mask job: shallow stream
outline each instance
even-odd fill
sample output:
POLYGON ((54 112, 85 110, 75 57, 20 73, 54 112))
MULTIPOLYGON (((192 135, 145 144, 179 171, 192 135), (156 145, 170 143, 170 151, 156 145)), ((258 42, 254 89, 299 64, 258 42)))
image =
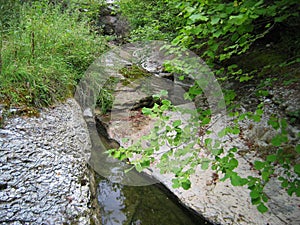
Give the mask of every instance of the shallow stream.
POLYGON ((211 224, 194 212, 181 205, 174 195, 167 190, 160 184, 144 186, 127 186, 112 182, 99 176, 97 180, 98 184, 97 192, 98 196, 98 200, 100 207, 100 212, 102 219, 102 224, 107 225, 198 225, 211 224))
MULTIPOLYGON (((143 186, 132 186, 111 182, 124 179, 119 171, 123 165, 121 161, 120 163, 114 163, 115 167, 109 167, 111 177, 114 178, 109 180, 100 175, 96 174, 97 194, 98 201, 100 208, 100 213, 103 225, 206 225, 211 224, 192 210, 187 208, 180 203, 176 196, 161 184, 147 181, 149 177, 139 175, 137 176, 131 176, 135 179, 145 179, 145 183, 152 184, 143 186)), ((97 127, 97 132, 105 148, 109 148, 109 142, 106 136, 106 132, 103 132, 103 127, 98 122, 97 127)), ((101 160, 95 154, 93 158, 98 164, 101 160)), ((133 171, 131 172, 138 173, 133 171)))

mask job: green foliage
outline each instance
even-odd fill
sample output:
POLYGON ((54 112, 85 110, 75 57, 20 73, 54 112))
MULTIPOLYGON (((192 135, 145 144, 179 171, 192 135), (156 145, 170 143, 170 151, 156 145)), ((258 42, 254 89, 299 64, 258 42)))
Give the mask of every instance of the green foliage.
MULTIPOLYGON (((289 0, 267 1, 263 0, 233 1, 225 1, 218 0, 208 1, 192 0, 188 1, 172 0, 160 0, 156 1, 148 0, 144 1, 138 0, 121 0, 120 9, 123 14, 129 21, 132 27, 131 40, 172 40, 173 45, 179 45, 187 47, 198 53, 201 57, 205 59, 208 65, 217 70, 216 73, 221 80, 234 78, 240 82, 246 82, 254 78, 258 71, 257 66, 264 62, 263 68, 273 68, 279 64, 284 67, 297 62, 297 58, 291 58, 287 59, 278 54, 279 59, 274 62, 274 53, 271 53, 272 59, 259 51, 253 58, 264 57, 264 60, 258 59, 252 71, 244 72, 238 62, 234 63, 234 57, 248 53, 252 46, 281 26, 287 26, 297 30, 297 24, 295 22, 299 16, 299 6, 297 0, 287 1, 289 0)), ((290 48, 299 49, 300 43, 298 42, 290 48)), ((291 54, 297 57, 296 51, 291 54)), ((286 44, 292 41, 287 39, 286 44)))
POLYGON ((19 20, 11 20, 9 28, 3 32, 1 41, 2 45, 1 52, 2 68, 0 76, 0 94, 2 101, 8 104, 17 105, 24 105, 36 107, 43 105, 47 105, 71 95, 76 82, 80 79, 84 72, 97 55, 104 50, 104 46, 102 38, 96 36, 91 33, 86 18, 81 15, 79 11, 72 7, 68 8, 64 8, 61 4, 57 3, 56 5, 50 4, 46 1, 35 1, 31 3, 25 3, 19 6, 19 20))
POLYGON ((175 16, 181 12, 176 8, 174 3, 171 1, 158 0, 160 1, 152 0, 121 0, 120 3, 120 10, 123 16, 127 18, 130 23, 132 30, 129 38, 131 41, 146 40, 171 40, 175 37, 177 32, 177 28, 182 24, 181 18, 175 16))
MULTIPOLYGON (((210 121, 203 123, 210 114, 207 110, 190 110, 174 107, 170 101, 162 98, 167 95, 166 90, 157 95, 153 98, 160 98, 161 105, 155 104, 153 108, 142 108, 144 114, 158 119, 155 126, 150 135, 144 137, 128 148, 115 149, 108 151, 112 156, 120 159, 129 158, 132 165, 139 171, 149 167, 155 159, 154 155, 159 154, 160 156, 156 166, 160 169, 161 173, 173 173, 173 188, 182 188, 186 190, 191 187, 190 176, 195 173, 195 167, 201 165, 202 170, 210 167, 218 173, 222 173, 221 181, 229 180, 233 186, 246 186, 250 191, 250 196, 252 204, 257 206, 259 212, 264 213, 268 211, 266 204, 268 201, 268 197, 264 191, 266 185, 274 175, 275 169, 279 164, 284 173, 277 178, 290 196, 294 194, 299 197, 300 191, 300 164, 292 164, 292 157, 300 153, 300 148, 299 143, 295 148, 292 154, 286 154, 283 148, 288 141, 287 134, 287 129, 288 125, 286 120, 271 117, 267 123, 280 132, 272 138, 271 144, 278 149, 276 153, 267 155, 265 160, 261 161, 258 160, 253 162, 253 169, 258 172, 256 176, 241 177, 235 170, 239 165, 236 154, 240 150, 235 147, 225 151, 223 147, 226 143, 226 139, 222 142, 208 138, 203 140, 202 136, 199 136, 199 130, 204 129, 207 134, 211 133, 206 127, 210 121), (187 114, 191 117, 187 121, 175 120, 166 112, 187 114), (210 150, 212 158, 208 158, 198 157, 204 149, 210 150), (160 149, 164 149, 162 153, 160 149)), ((259 122, 263 112, 262 104, 257 109, 254 113, 248 112, 243 114, 233 113, 233 116, 252 119, 255 122, 259 122)), ((236 123, 232 126, 228 126, 218 133, 222 137, 233 135, 239 135, 241 132, 236 119, 236 123)), ((229 99, 233 99, 232 95, 229 99)))
MULTIPOLYGON (((190 47, 201 53, 201 56, 206 58, 208 64, 212 65, 216 62, 220 62, 232 58, 232 56, 244 54, 257 40, 262 38, 270 32, 276 24, 286 22, 299 16, 297 9, 297 0, 289 1, 285 0, 277 1, 258 1, 254 0, 246 1, 228 1, 226 2, 218 0, 214 1, 203 1, 193 0, 191 1, 174 1, 177 3, 176 7, 180 9, 181 15, 186 22, 184 26, 180 27, 179 35, 173 41, 174 44, 179 44, 190 47)), ((239 82, 247 81, 253 77, 248 74, 242 74, 241 70, 238 66, 233 64, 228 66, 227 71, 234 76, 238 75, 239 82)))
MULTIPOLYGON (((251 201, 262 214, 268 210, 266 205, 268 198, 264 192, 264 187, 274 175, 274 171, 278 165, 284 170, 284 175, 279 178, 288 194, 299 196, 299 165, 293 163, 289 154, 284 155, 284 148, 289 141, 287 131, 287 121, 282 118, 271 117, 268 124, 279 133, 272 138, 270 148, 278 150, 267 156, 265 160, 253 162, 253 170, 257 171, 257 176, 242 177, 235 171, 238 166, 237 153, 239 149, 233 148, 229 150, 224 149, 227 137, 243 135, 238 122, 248 119, 256 123, 260 122, 264 113, 263 99, 270 95, 269 87, 278 81, 279 77, 262 77, 267 73, 278 71, 278 64, 282 70, 286 67, 299 63, 297 49, 299 49, 300 42, 290 39, 284 43, 289 43, 288 57, 277 54, 272 60, 275 51, 271 50, 265 53, 265 45, 260 50, 254 49, 265 42, 270 43, 265 37, 274 35, 279 27, 286 27, 291 30, 296 29, 299 24, 299 13, 298 0, 258 1, 254 0, 244 1, 232 1, 210 0, 206 1, 194 0, 187 1, 173 0, 146 1, 132 0, 122 0, 121 5, 121 11, 129 20, 132 27, 131 40, 167 39, 172 41, 172 45, 186 47, 197 53, 210 67, 214 69, 219 81, 234 79, 238 85, 258 78, 262 80, 254 94, 259 101, 256 110, 242 113, 236 103, 239 99, 239 95, 233 90, 224 90, 224 97, 229 115, 233 118, 235 124, 225 127, 218 135, 225 143, 208 138, 203 141, 203 135, 210 133, 211 111, 206 109, 188 110, 180 109, 158 95, 161 99, 162 105, 155 104, 153 108, 145 108, 141 111, 145 114, 159 119, 151 134, 127 149, 121 149, 128 158, 135 156, 131 162, 139 172, 153 162, 155 154, 160 154, 160 159, 158 165, 162 173, 174 173, 173 187, 187 189, 192 185, 189 178, 195 171, 195 167, 200 164, 202 169, 211 167, 214 171, 224 174, 220 181, 229 180, 233 186, 246 186, 250 191, 251 201), (184 122, 179 120, 172 121, 168 115, 167 111, 177 112, 190 115, 190 119, 184 122), (243 65, 239 57, 251 57, 251 53, 254 59, 253 65, 243 65), (204 149, 209 150, 213 159, 198 157, 204 149), (167 146, 167 150, 159 151, 163 146, 167 146), (145 141, 151 145, 145 148, 145 141)), ((165 70, 181 74, 179 79, 184 80, 186 74, 192 74, 193 69, 177 64, 176 59, 165 62, 164 66, 165 70)), ((203 94, 203 88, 196 83, 185 93, 184 98, 195 102, 196 97, 203 94)), ((299 154, 299 145, 293 154, 299 154)), ((165 46, 165 50, 172 50, 171 46, 165 46)), ((280 42, 286 36, 280 36, 280 42)))
POLYGON ((100 91, 99 95, 97 97, 96 103, 96 107, 100 109, 101 113, 104 114, 111 110, 113 105, 114 99, 115 99, 113 93, 114 95, 114 92, 115 88, 119 81, 119 79, 112 77, 107 80, 107 81, 103 86, 100 91))

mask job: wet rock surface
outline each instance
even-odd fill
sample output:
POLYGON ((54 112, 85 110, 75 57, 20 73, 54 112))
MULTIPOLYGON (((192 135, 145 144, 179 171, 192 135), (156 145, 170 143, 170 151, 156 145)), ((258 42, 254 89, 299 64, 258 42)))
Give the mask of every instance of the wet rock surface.
MULTIPOLYGON (((285 190, 282 189, 276 179, 272 177, 265 190, 270 200, 266 205, 269 207, 269 211, 263 214, 259 213, 256 207, 251 204, 251 200, 249 194, 249 190, 245 187, 234 187, 228 182, 217 182, 218 178, 214 172, 210 170, 204 171, 199 167, 191 178, 192 186, 188 191, 172 188, 172 174, 160 174, 159 170, 154 163, 147 172, 159 180, 187 206, 193 209, 210 221, 216 224, 259 224, 263 225, 268 224, 296 224, 300 223, 299 216, 299 198, 288 196, 285 190)), ((159 68, 162 61, 160 57, 156 60, 152 60, 140 63, 142 67, 153 74, 152 78, 142 79, 137 79, 131 82, 124 82, 116 86, 114 104, 110 115, 96 115, 99 120, 103 122, 109 136, 108 138, 117 142, 122 146, 126 147, 126 144, 132 144, 140 138, 149 134, 150 129, 154 126, 154 120, 141 114, 139 107, 143 107, 147 98, 153 94, 154 90, 158 92, 163 89, 169 89, 169 99, 180 96, 182 90, 186 90, 189 84, 182 84, 168 75, 167 81, 161 78, 166 77, 159 68), (157 76, 160 82, 155 82, 157 76), (130 139, 124 142, 124 138, 130 139), (165 83, 167 85, 159 85, 165 83)), ((271 99, 264 98, 267 104, 269 101, 270 107, 266 111, 267 115, 262 118, 261 122, 254 126, 250 126, 247 121, 240 127, 244 135, 234 135, 228 140, 225 150, 235 147, 244 153, 235 155, 239 163, 239 167, 235 171, 243 177, 252 176, 258 176, 258 171, 253 170, 250 161, 259 160, 261 155, 256 154, 257 149, 251 149, 248 140, 254 142, 261 147, 270 146, 270 137, 275 133, 269 132, 270 127, 267 123, 268 116, 271 114, 277 114, 273 107, 273 100, 276 96, 271 99)), ((117 68, 121 68, 132 65, 134 61, 129 59, 134 55, 139 55, 139 49, 130 45, 125 48, 114 51, 105 57, 91 68, 90 75, 94 72, 99 75, 95 82, 100 87, 110 77, 116 77, 123 81, 126 77, 122 76, 117 68), (106 70, 100 68, 105 64, 106 70)), ((91 119, 93 117, 92 105, 89 100, 95 98, 93 91, 84 92, 85 86, 93 77, 88 75, 82 85, 82 93, 87 93, 79 97, 81 105, 85 112, 89 112, 91 119)), ((251 102, 247 93, 243 92, 245 97, 242 107, 252 109, 256 102, 251 102)), ((204 99, 199 99, 199 103, 195 104, 198 107, 206 104, 204 99)), ((181 114, 174 115, 174 120, 181 119, 181 114)), ((205 152, 200 156, 206 157, 205 152)), ((160 158, 156 156, 156 161, 160 158)), ((295 131, 297 134, 297 127, 295 131)))
MULTIPOLYGON (((265 192, 270 199, 267 204, 269 210, 267 213, 261 214, 251 202, 249 191, 246 187, 233 187, 228 180, 225 182, 217 182, 216 174, 211 170, 202 170, 198 167, 195 174, 191 177, 192 187, 188 191, 172 188, 172 174, 161 174, 155 163, 149 169, 148 174, 155 177, 174 193, 185 205, 193 209, 210 221, 217 224, 262 224, 272 224, 276 225, 285 224, 296 224, 300 223, 299 214, 300 216, 300 199, 294 196, 291 198, 281 186, 277 179, 273 177, 265 188, 265 192)), ((97 117, 106 124, 109 137, 119 142, 122 146, 127 147, 135 142, 140 138, 150 133, 150 129, 154 126, 155 120, 141 114, 140 110, 128 106, 133 106, 132 99, 136 102, 142 99, 147 99, 147 94, 142 95, 134 91, 128 91, 128 87, 118 87, 116 93, 115 110, 110 118, 103 116, 97 117), (123 142, 123 138, 129 138, 129 141, 123 142)), ((240 150, 236 157, 239 162, 239 166, 235 171, 243 177, 252 176, 258 176, 258 172, 253 169, 252 163, 256 160, 260 160, 265 153, 258 151, 261 149, 266 148, 270 149, 270 140, 277 133, 267 122, 269 117, 273 114, 282 115, 274 104, 266 104, 265 113, 262 118, 261 122, 252 124, 252 121, 245 121, 239 125, 243 135, 233 135, 231 140, 228 141, 225 147, 227 150, 235 146, 240 150), (256 145, 259 148, 251 148, 256 145)), ((289 127, 289 139, 294 143, 300 140, 295 140, 295 136, 300 130, 296 127, 289 127)), ((279 97, 279 93, 285 96, 292 96, 297 90, 288 90, 290 94, 286 94, 286 90, 274 90, 275 95, 270 101, 279 97)), ((175 114, 173 120, 181 119, 182 115, 175 114)), ((290 105, 297 109, 297 104, 290 104, 290 105)), ((203 158, 210 156, 203 154, 203 158)), ((155 89, 159 90, 159 86, 155 89)), ((232 123, 228 120, 228 124, 232 123)), ((281 171, 277 171, 279 175, 281 171)))
POLYGON ((89 157, 89 146, 90 142, 86 126, 82 117, 80 109, 75 100, 70 99, 63 103, 52 109, 46 109, 42 111, 39 118, 23 118, 19 117, 7 119, 4 126, 0 131, 0 224, 90 224, 90 218, 91 212, 89 208, 90 189, 89 188, 89 172, 86 165, 86 158, 89 157))
MULTIPOLYGON (((268 213, 261 214, 251 202, 249 191, 246 187, 233 187, 228 180, 225 182, 218 182, 217 176, 213 170, 202 170, 199 166, 196 170, 195 174, 191 176, 192 187, 187 191, 180 189, 173 189, 172 184, 173 174, 161 174, 154 162, 146 172, 160 181, 170 190, 187 206, 193 209, 210 221, 217 224, 256 224, 272 224, 276 225, 285 224, 298 224, 300 221, 299 216, 300 210, 299 205, 300 201, 296 196, 291 197, 282 189, 280 184, 276 178, 272 178, 264 190, 270 199, 267 205, 269 209, 268 213)), ((154 125, 155 121, 141 116, 139 122, 131 117, 125 117, 126 113, 117 113, 108 124, 108 132, 110 137, 121 143, 121 146, 129 146, 137 141, 143 136, 149 134, 150 130, 154 125), (126 137, 130 139, 125 143, 121 140, 126 137)), ((235 146, 242 150, 247 150, 246 154, 235 156, 239 162, 239 166, 235 171, 243 177, 259 175, 252 168, 250 162, 261 159, 253 151, 249 151, 243 140, 235 136, 233 141, 228 143, 226 149, 235 146)), ((182 117, 177 114, 172 116, 174 121, 182 117)), ((159 161, 159 154, 153 156, 159 161)), ((202 157, 210 157, 203 152, 202 157)))

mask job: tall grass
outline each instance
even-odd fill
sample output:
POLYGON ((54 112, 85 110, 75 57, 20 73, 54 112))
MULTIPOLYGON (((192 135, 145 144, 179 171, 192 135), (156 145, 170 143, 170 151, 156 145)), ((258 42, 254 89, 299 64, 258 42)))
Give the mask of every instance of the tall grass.
POLYGON ((104 51, 105 47, 104 39, 94 34, 88 24, 88 19, 75 8, 71 7, 67 8, 61 4, 48 4, 48 1, 35 1, 31 3, 18 4, 20 17, 11 19, 8 26, 2 24, 1 39, 1 63, 0 86, 0 101, 10 105, 19 106, 23 105, 37 107, 48 105, 72 95, 76 82, 80 79, 84 72, 94 59, 104 51))

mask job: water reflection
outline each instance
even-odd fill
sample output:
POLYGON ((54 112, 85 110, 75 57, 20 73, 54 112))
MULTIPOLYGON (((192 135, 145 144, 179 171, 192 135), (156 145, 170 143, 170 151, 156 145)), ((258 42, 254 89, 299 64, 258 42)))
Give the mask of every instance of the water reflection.
POLYGON ((102 224, 109 225, 185 225, 200 225, 209 224, 209 223, 193 213, 184 208, 159 186, 155 185, 139 187, 129 186, 125 186, 118 183, 113 183, 110 181, 103 178, 99 178, 98 189, 98 201, 100 205, 100 211, 102 218, 102 224))
POLYGON ((125 208, 124 202, 125 198, 121 190, 121 188, 119 184, 115 184, 110 182, 106 180, 101 180, 98 185, 98 200, 101 207, 102 223, 102 224, 111 225, 123 225, 127 219, 126 215, 123 211, 125 208))

